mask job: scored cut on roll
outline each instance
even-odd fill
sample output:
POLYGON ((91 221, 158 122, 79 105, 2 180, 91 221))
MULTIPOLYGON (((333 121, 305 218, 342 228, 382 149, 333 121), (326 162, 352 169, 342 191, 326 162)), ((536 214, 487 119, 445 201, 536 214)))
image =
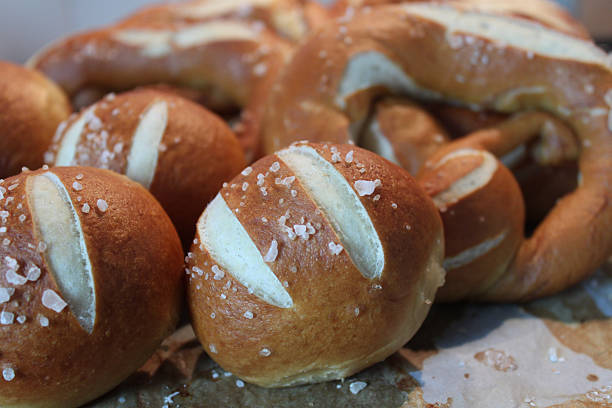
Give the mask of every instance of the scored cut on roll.
POLYGON ((0 61, 0 179, 18 174, 23 167, 38 169, 44 164, 43 157, 44 153, 50 144, 57 126, 70 115, 71 108, 67 97, 59 87, 36 71, 6 62, 0 61))
POLYGON ((172 330, 178 319, 183 294, 182 249, 174 227, 157 201, 143 188, 128 178, 106 170, 82 167, 63 167, 23 173, 0 182, 1 199, 0 254, 0 341, 3 345, 0 360, 0 406, 5 407, 77 407, 112 389, 143 364, 172 330))
POLYGON ((368 151, 349 145, 300 143, 258 161, 226 185, 210 204, 199 220, 195 240, 188 257, 188 300, 195 331, 209 355, 225 369, 245 380, 266 387, 285 386, 343 378, 386 358, 411 338, 422 322, 444 277, 441 265, 444 250, 441 221, 433 203, 405 170, 368 151))
POLYGON ((189 245, 193 236, 197 219, 207 204, 221 187, 222 183, 234 177, 245 165, 244 155, 234 134, 220 118, 193 102, 172 94, 149 89, 142 89, 116 95, 111 93, 103 100, 89 107, 60 126, 45 158, 48 164, 58 166, 82 165, 109 169, 128 176, 150 190, 160 202, 174 223, 185 245, 189 245))

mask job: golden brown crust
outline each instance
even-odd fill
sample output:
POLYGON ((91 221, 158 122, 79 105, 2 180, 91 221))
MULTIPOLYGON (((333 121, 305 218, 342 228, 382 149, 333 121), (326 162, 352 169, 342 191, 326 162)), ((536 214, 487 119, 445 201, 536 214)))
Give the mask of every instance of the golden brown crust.
MULTIPOLYGON (((375 111, 371 122, 366 130, 367 133, 380 133, 379 137, 383 137, 388 140, 393 150, 397 163, 410 172, 412 176, 416 175, 429 156, 430 156, 443 145, 449 141, 446 132, 426 110, 411 102, 397 98, 386 98, 376 104, 375 111)), ((365 136, 361 136, 359 144, 371 150, 363 141, 365 136)), ((368 135, 373 138, 378 135, 368 135)))
MULTIPOLYGON (((458 199, 438 206, 443 220, 445 239, 445 269, 447 273, 445 284, 437 293, 437 299, 445 302, 477 297, 488 289, 506 270, 523 238, 523 229, 525 213, 522 197, 518 184, 508 169, 499 162, 496 162, 496 169, 485 184, 458 199)), ((434 197, 448 189, 451 185, 483 165, 483 157, 480 151, 473 149, 473 153, 464 154, 439 164, 434 168, 426 168, 419 174, 418 181, 430 197, 434 197)), ((436 154, 436 159, 442 160, 453 152, 461 151, 459 147, 443 149, 445 154, 436 154)))
POLYGON ((188 246, 194 235, 197 218, 225 181, 229 180, 245 166, 244 156, 236 138, 224 122, 215 115, 198 105, 175 95, 150 89, 141 89, 117 95, 112 94, 100 102, 85 110, 65 124, 51 147, 48 159, 48 164, 56 164, 57 153, 72 125, 83 117, 89 118, 79 138, 74 158, 69 164, 106 168, 125 175, 135 132, 148 108, 158 102, 165 102, 167 109, 167 124, 157 150, 158 158, 149 190, 160 202, 174 223, 184 244, 188 246))
POLYGON ((325 20, 326 12, 309 1, 274 1, 265 6, 245 0, 243 5, 230 7, 226 11, 209 14, 198 10, 209 3, 223 10, 223 3, 197 0, 185 3, 148 7, 109 27, 66 38, 39 52, 27 63, 51 77, 72 97, 89 102, 100 93, 128 90, 139 86, 163 84, 194 89, 207 97, 201 99, 212 108, 225 112, 232 108, 242 110, 240 125, 235 128, 249 161, 259 157, 259 124, 265 100, 275 78, 289 56, 293 45, 325 20))
POLYGON ((66 119, 70 113, 70 106, 67 99, 62 90, 38 72, 5 62, 0 62, 0 178, 8 177, 19 173, 24 166, 33 169, 37 169, 43 165, 43 154, 48 147, 55 131, 60 122, 66 119))
POLYGON ((293 307, 281 308, 269 304, 252 294, 226 271, 224 279, 214 280, 211 268, 219 262, 211 257, 199 233, 189 261, 190 272, 188 298, 196 333, 209 354, 226 369, 246 380, 264 386, 282 386, 345 377, 388 356, 412 336, 424 318, 432 299, 424 299, 440 284, 441 238, 441 224, 435 207, 405 171, 366 151, 349 145, 334 146, 309 144, 353 185, 354 180, 379 178, 383 182, 373 195, 360 197, 360 201, 367 211, 383 245, 385 264, 381 278, 367 279, 361 274, 345 249, 335 255, 329 251, 329 242, 342 243, 329 221, 297 178, 289 185, 274 183, 296 174, 278 157, 273 155, 265 157, 253 165, 251 174, 237 177, 219 192, 262 255, 266 254, 273 239, 278 241, 278 257, 268 264, 293 299, 293 307), (291 238, 284 227, 309 222, 316 231, 307 240, 297 237, 291 238), (353 162, 331 162, 332 146, 343 157, 353 150, 353 162), (277 172, 271 170, 275 162, 280 166, 277 172), (266 180, 258 186, 259 173, 266 180), (261 187, 266 187, 266 195, 262 195, 261 187), (244 318, 249 311, 253 318, 244 318))
MULTIPOLYGON (((351 113, 366 111, 363 106, 387 91, 379 86, 350 93, 352 82, 344 77, 350 68, 355 71, 359 68, 348 64, 359 56, 361 62, 387 60, 399 67, 415 86, 401 85, 413 96, 436 97, 487 110, 492 109, 508 113, 530 109, 550 111, 575 132, 580 144, 579 166, 583 185, 559 202, 530 238, 524 241, 503 281, 482 298, 489 300, 524 300, 557 292, 588 276, 612 250, 612 235, 609 227, 612 223, 611 189, 612 131, 609 122, 611 104, 612 74, 607 64, 606 55, 591 44, 532 26, 516 25, 530 29, 568 43, 567 56, 558 57, 541 43, 540 49, 531 49, 531 44, 513 45, 497 41, 494 30, 485 34, 461 33, 430 16, 420 10, 434 10, 434 6, 415 6, 405 5, 374 8, 356 13, 352 19, 316 33, 301 47, 285 70, 278 87, 271 97, 265 125, 265 150, 270 151, 297 139, 319 140, 322 134, 331 141, 346 141, 359 122, 351 113), (577 80, 567 82, 567 75, 577 80)), ((466 16, 496 24, 509 21, 468 12, 466 16)), ((456 16, 452 8, 447 8, 449 15, 456 16)))
POLYGON ((422 2, 427 1, 439 3, 447 2, 466 9, 479 10, 535 22, 567 34, 586 39, 590 37, 587 29, 562 7, 549 0, 339 0, 333 7, 332 14, 337 15, 345 14, 348 8, 381 6, 385 5, 412 2, 422 2))
POLYGON ((42 269, 39 280, 16 286, 7 281, 5 274, 0 274, 0 287, 16 287, 15 293, 3 309, 26 318, 25 322, 1 326, 2 367, 13 367, 15 375, 11 381, 0 381, 0 398, 2 406, 55 407, 75 407, 100 395, 115 386, 143 363, 172 329, 177 320, 181 301, 182 251, 176 232, 162 209, 147 191, 127 178, 108 171, 81 167, 50 169, 61 180, 77 210, 93 271, 96 297, 96 316, 94 330, 90 335, 83 329, 68 307, 57 313, 41 305, 41 295, 48 288, 62 295, 42 254, 53 242, 42 244, 34 228, 32 211, 26 190, 29 179, 47 171, 26 172, 6 180, 3 186, 19 185, 5 195, 15 200, 7 206, 7 197, 2 202, 10 213, 6 222, 7 231, 2 237, 10 240, 10 244, 0 246, 1 255, 15 258, 21 267, 20 275, 30 263, 42 269), (96 204, 101 198, 109 207, 102 212, 96 204), (82 188, 77 191, 72 186, 77 179, 82 188), (86 202, 91 208, 86 214, 81 208, 86 202), (41 325, 41 315, 48 319, 48 326, 41 325), (20 213, 26 216, 22 223, 19 219, 20 213))

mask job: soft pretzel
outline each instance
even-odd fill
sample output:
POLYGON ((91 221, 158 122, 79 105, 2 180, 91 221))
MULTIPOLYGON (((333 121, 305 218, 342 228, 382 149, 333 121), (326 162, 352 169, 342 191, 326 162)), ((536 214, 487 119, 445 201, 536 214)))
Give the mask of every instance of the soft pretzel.
POLYGON ((88 402, 115 387, 149 358, 164 338, 174 329, 182 304, 183 253, 177 234, 163 209, 147 191, 136 183, 111 171, 81 167, 59 167, 54 169, 25 172, 0 182, 2 197, 0 261, 2 265, 0 284, 2 361, 0 387, 0 406, 7 407, 73 408, 88 402))
POLYGON ((276 34, 283 31, 287 37, 299 37, 315 23, 308 21, 299 1, 260 0, 200 1, 154 7, 142 11, 112 26, 66 38, 45 48, 31 58, 28 64, 42 71, 54 80, 71 96, 93 88, 94 93, 131 89, 137 86, 161 83, 181 87, 193 88, 202 92, 214 107, 234 106, 242 109, 241 124, 237 129, 240 140, 249 158, 257 154, 259 117, 271 82, 288 56, 291 48, 289 41, 276 34))
POLYGON ((350 145, 305 144, 301 143, 261 159, 225 186, 207 208, 198 222, 197 235, 188 258, 189 276, 188 299, 195 331, 210 356, 226 369, 249 382, 268 387, 290 385, 344 378, 387 357, 403 345, 416 331, 427 314, 437 288, 442 284, 444 273, 441 267, 443 244, 441 221, 433 203, 406 171, 370 152, 350 145))
POLYGON ((61 121, 65 120, 70 114, 71 110, 67 97, 57 86, 37 72, 9 63, 0 61, 0 178, 8 177, 19 173, 23 167, 38 169, 43 165, 43 156, 51 141, 55 130, 61 121))
POLYGON ((190 243, 195 231, 195 223, 208 202, 213 198, 223 183, 236 175, 245 165, 244 155, 236 138, 223 121, 199 105, 171 94, 153 90, 143 89, 117 95, 111 94, 101 101, 89 107, 60 126, 46 158, 48 165, 63 166, 76 165, 106 168, 128 176, 150 190, 160 202, 171 218, 185 244, 190 243))
POLYGON ((456 6, 486 13, 500 14, 537 23, 569 35, 585 39, 590 38, 588 30, 568 13, 564 8, 549 0, 342 0, 336 2, 331 12, 335 15, 349 15, 359 8, 402 3, 421 3, 425 2, 438 3, 451 3, 456 6))
MULTIPOLYGON (((504 274, 523 238, 523 228, 525 213, 521 194, 516 182, 503 164, 510 166, 517 160, 517 151, 522 152, 531 139, 539 139, 532 151, 536 161, 546 165, 552 165, 577 156, 579 149, 570 130, 563 123, 547 114, 535 112, 529 112, 517 115, 493 128, 480 130, 443 147, 431 156, 419 175, 419 182, 433 199, 440 210, 444 222, 446 246, 445 268, 448 274, 446 284, 439 292, 439 299, 446 301, 466 298, 502 299, 506 296, 514 296, 524 288, 517 288, 510 294, 503 293, 508 289, 498 289, 494 286, 504 274), (470 224, 479 226, 469 229, 470 224), (498 156, 498 160, 488 152, 498 156)), ((549 274, 555 271, 544 271, 549 274)))
POLYGON ((359 135, 359 118, 352 113, 365 111, 375 97, 390 92, 422 99, 450 101, 477 109, 488 109, 509 113, 533 109, 547 110, 569 126, 579 139, 581 184, 576 191, 564 197, 536 230, 531 238, 524 240, 500 283, 495 296, 481 296, 493 300, 523 300, 556 292, 584 278, 599 265, 612 250, 611 176, 612 144, 612 76, 607 55, 590 42, 565 35, 532 23, 460 9, 450 5, 408 4, 375 8, 358 13, 351 21, 332 26, 314 35, 302 46, 286 69, 271 99, 265 127, 266 150, 274 149, 295 139, 319 139, 321 134, 331 141, 340 142, 359 135))
POLYGON ((394 98, 387 98, 376 103, 373 114, 366 125, 358 142, 360 146, 377 153, 408 170, 412 175, 416 175, 423 165, 425 160, 449 140, 446 132, 428 112, 415 104, 402 99, 394 98))

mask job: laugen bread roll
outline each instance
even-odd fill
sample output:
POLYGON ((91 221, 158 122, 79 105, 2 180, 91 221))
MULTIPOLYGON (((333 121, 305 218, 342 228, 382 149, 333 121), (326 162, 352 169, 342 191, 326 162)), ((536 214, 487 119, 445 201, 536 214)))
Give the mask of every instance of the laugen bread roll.
POLYGON ((178 237, 169 219, 157 202, 144 188, 124 177, 108 171, 81 167, 73 167, 22 173, 1 183, 0 240, 0 341, 1 346, 0 363, 0 407, 70 408, 79 406, 111 389, 141 366, 173 328, 180 309, 182 286, 182 252, 178 237))
POLYGON ((38 72, 5 62, 0 61, 0 178, 8 177, 19 173, 24 166, 33 169, 37 169, 43 165, 43 156, 50 144, 55 130, 59 124, 69 116, 71 109, 67 98, 62 90, 38 72))
POLYGON ((522 241, 525 212, 521 191, 511 172, 494 156, 485 150, 470 148, 457 148, 446 150, 446 154, 435 155, 435 160, 418 176, 418 181, 439 209, 444 224, 445 244, 445 258, 443 266, 447 273, 445 285, 438 291, 437 300, 452 301, 481 296, 506 270, 522 241))
POLYGON ((206 205, 221 188, 222 183, 234 177, 245 165, 244 155, 236 138, 229 128, 221 119, 195 103, 169 93, 151 90, 137 90, 115 96, 111 94, 102 101, 91 106, 61 126, 46 158, 48 164, 58 166, 79 165, 106 168, 126 175, 150 190, 160 202, 174 223, 184 243, 187 247, 193 238, 196 222, 206 205))
POLYGON ((267 387, 285 386, 344 378, 387 357, 408 341, 420 326, 444 277, 441 263, 444 251, 441 222, 435 206, 406 171, 365 150, 348 145, 299 144, 262 159, 246 169, 219 193, 200 218, 188 263, 189 271, 188 299, 195 331, 209 355, 225 369, 250 382, 267 387))

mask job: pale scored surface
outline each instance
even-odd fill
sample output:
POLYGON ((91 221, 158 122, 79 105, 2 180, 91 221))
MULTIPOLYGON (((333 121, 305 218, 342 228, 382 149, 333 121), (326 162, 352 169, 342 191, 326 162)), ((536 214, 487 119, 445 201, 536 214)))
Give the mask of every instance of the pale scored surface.
POLYGON ((326 216, 336 233, 340 237, 341 243, 363 276, 369 279, 381 277, 385 262, 382 244, 367 211, 363 206, 359 198, 343 175, 336 170, 333 165, 319 155, 315 149, 307 146, 294 146, 276 153, 278 157, 292 170, 299 181, 326 216))
POLYGON ((264 261, 263 257, 240 222, 229 208, 219 193, 211 202, 197 224, 200 240, 219 267, 230 274, 244 286, 252 290, 254 295, 268 303, 283 308, 289 308, 293 306, 293 300, 271 269, 264 261), (225 231, 221 234, 215 233, 219 231, 225 231))
POLYGON ((27 179, 27 194, 31 209, 35 228, 41 238, 47 245, 45 256, 51 272, 61 291, 61 295, 67 302, 72 312, 84 330, 92 333, 96 315, 95 307, 96 303, 95 288, 92 269, 78 214, 75 209, 66 188, 58 177, 52 171, 39 175, 32 176, 27 179))
POLYGON ((166 101, 158 101, 153 103, 145 110, 134 134, 131 147, 127 159, 127 164, 126 175, 131 179, 139 183, 148 189, 152 183, 157 165, 159 153, 159 147, 167 126, 168 118, 168 107, 166 101))
POLYGON ((448 161, 468 156, 480 156, 484 159, 479 166, 461 178, 452 183, 448 188, 432 197, 434 202, 438 208, 443 208, 478 190, 488 184, 498 168, 497 159, 491 154, 485 151, 470 149, 459 149, 445 156, 436 164, 435 168, 438 168, 448 162, 448 161))

